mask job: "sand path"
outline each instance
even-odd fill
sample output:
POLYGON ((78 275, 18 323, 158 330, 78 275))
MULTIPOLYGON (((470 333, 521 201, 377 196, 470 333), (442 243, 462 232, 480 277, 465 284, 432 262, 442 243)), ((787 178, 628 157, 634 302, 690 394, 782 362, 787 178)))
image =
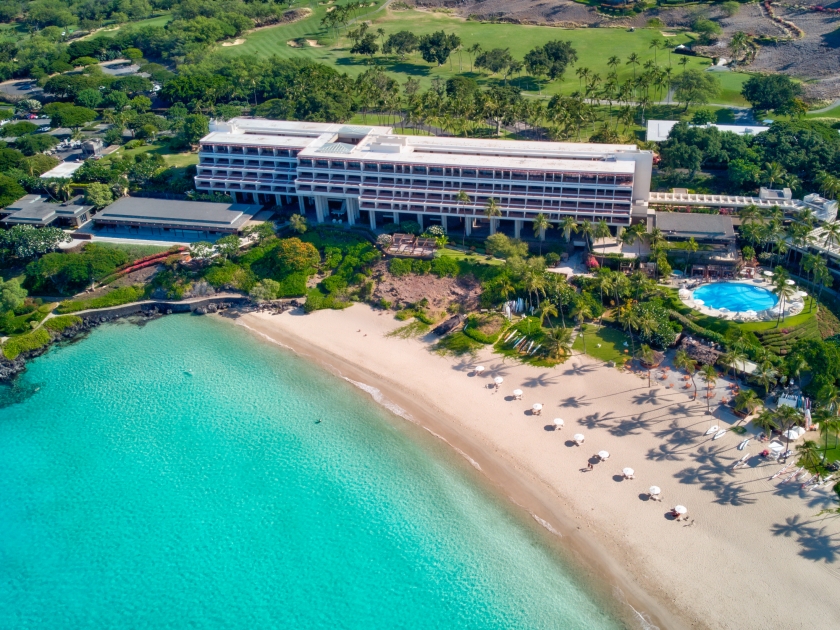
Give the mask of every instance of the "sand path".
MULTIPOLYGON (((660 628, 840 628, 836 598, 840 588, 840 518, 815 515, 837 503, 829 487, 804 494, 797 483, 768 480, 781 465, 752 459, 749 467, 732 472, 731 465, 745 453, 736 449, 742 438, 733 432, 714 442, 704 434, 712 422, 725 428, 736 421, 732 415, 710 419, 673 376, 673 390, 664 383, 622 373, 580 356, 552 370, 508 363, 484 350, 475 360, 441 357, 428 351, 429 340, 385 338, 385 334, 401 325, 390 314, 359 305, 343 311, 243 315, 237 321, 322 363, 346 377, 373 385, 417 422, 441 435, 474 463, 507 496, 564 536, 561 542, 583 562, 595 567, 610 586, 619 588, 633 608, 646 612, 660 628), (688 507, 691 520, 679 524, 665 514, 677 502, 688 507), (600 449, 610 451, 611 458, 586 472, 587 460, 600 449), (651 484, 662 487, 663 502, 647 501, 646 492, 651 484), (566 427, 559 432, 548 429, 553 417, 563 417, 566 427), (579 431, 587 436, 583 447, 575 447, 569 438, 579 431), (533 416, 529 410, 534 402, 544 403, 542 416, 533 416), (635 480, 622 480, 623 467, 635 468, 635 480), (494 376, 505 378, 498 393, 490 388, 494 376), (514 401, 510 393, 517 387, 525 391, 522 401, 514 401), (480 362, 488 368, 484 375, 474 376, 473 367, 480 362)), ((755 442, 746 450, 758 453, 755 442)))

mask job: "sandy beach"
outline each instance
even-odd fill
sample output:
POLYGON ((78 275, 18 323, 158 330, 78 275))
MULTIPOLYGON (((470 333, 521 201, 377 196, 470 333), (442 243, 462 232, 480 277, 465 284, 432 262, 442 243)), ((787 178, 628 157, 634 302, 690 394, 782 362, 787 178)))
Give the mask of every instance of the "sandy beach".
MULTIPOLYGON (((442 357, 428 350, 436 338, 400 339, 385 336, 402 325, 389 313, 358 305, 342 311, 241 314, 236 322, 319 363, 343 377, 371 388, 382 403, 448 442, 508 498, 528 512, 627 604, 624 612, 641 627, 678 628, 840 628, 837 594, 840 590, 840 518, 816 515, 822 509, 837 506, 830 485, 805 493, 797 480, 770 479, 783 465, 760 458, 751 459, 747 467, 733 470, 731 465, 749 452, 756 455, 762 447, 755 440, 742 451, 736 446, 755 432, 749 424, 746 437, 730 432, 714 442, 706 432, 714 423, 726 430, 737 418, 722 411, 708 417, 702 381, 698 376, 701 397, 694 402, 679 373, 648 383, 647 376, 620 372, 585 356, 575 356, 557 368, 539 368, 513 363, 484 350, 475 358, 442 357), (676 503, 688 507, 688 518, 678 523, 667 513, 676 503), (662 488, 662 502, 648 500, 647 491, 652 484, 662 488), (603 449, 611 455, 603 463, 592 456, 603 449), (574 433, 586 435, 582 447, 571 441, 574 433), (564 418, 564 429, 554 431, 553 418, 564 418), (623 468, 634 468, 635 479, 623 479, 623 468), (543 403, 541 416, 531 413, 533 403, 543 403), (496 376, 505 378, 497 392, 491 384, 496 376), (517 387, 525 392, 519 401, 511 394, 517 387), (480 376, 472 370, 479 363, 487 368, 480 376)), ((718 397, 726 394, 727 381, 717 382, 718 397)))

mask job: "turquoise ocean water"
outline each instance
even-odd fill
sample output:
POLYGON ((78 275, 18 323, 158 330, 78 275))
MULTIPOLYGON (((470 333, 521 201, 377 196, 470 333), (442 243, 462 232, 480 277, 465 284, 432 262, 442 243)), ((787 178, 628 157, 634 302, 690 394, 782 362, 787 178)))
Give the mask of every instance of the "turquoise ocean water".
POLYGON ((517 628, 608 629, 622 627, 531 530, 447 458, 408 436, 365 393, 289 353, 256 340, 246 330, 209 318, 172 315, 141 327, 123 322, 102 327, 82 341, 53 350, 33 362, 13 387, 0 387, 0 628, 392 628, 517 628))

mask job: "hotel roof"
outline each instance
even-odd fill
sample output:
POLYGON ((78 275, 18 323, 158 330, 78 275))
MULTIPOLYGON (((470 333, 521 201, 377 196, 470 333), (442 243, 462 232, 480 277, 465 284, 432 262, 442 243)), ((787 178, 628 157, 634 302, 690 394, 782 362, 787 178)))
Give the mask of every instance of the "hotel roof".
POLYGON ((259 205, 151 199, 134 197, 123 197, 106 208, 94 217, 94 221, 126 225, 168 226, 202 231, 211 230, 236 231, 260 211, 259 205))
POLYGON ((725 215, 693 213, 663 212, 657 212, 655 216, 656 225, 665 235, 680 238, 694 238, 698 240, 728 241, 736 239, 731 217, 725 215))
POLYGON ((92 206, 80 203, 82 197, 78 197, 62 203, 55 203, 51 199, 38 195, 33 194, 25 196, 13 203, 8 205, 3 212, 11 213, 2 220, 9 224, 26 224, 40 226, 45 226, 62 217, 69 218, 78 217, 90 210, 92 206))
MULTIPOLYGON (((646 141, 662 142, 667 140, 672 129, 680 121, 654 120, 648 120, 647 125, 646 141)), ((714 127, 723 132, 731 132, 741 136, 746 135, 755 135, 768 130, 768 126, 713 124, 705 125, 689 125, 693 127, 714 127)))

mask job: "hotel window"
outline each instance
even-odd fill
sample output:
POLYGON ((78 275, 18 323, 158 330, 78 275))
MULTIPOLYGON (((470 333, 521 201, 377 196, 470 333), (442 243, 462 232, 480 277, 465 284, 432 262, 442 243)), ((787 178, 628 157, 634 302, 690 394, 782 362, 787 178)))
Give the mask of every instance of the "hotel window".
POLYGON ((378 170, 378 165, 375 163, 369 163, 369 162, 364 164, 364 170, 370 172, 377 172, 378 170))
POLYGON ((493 178, 493 171, 489 170, 483 170, 483 169, 478 171, 478 177, 481 178, 493 178))
POLYGON ((361 169, 361 166, 359 162, 352 162, 352 161, 347 163, 347 169, 350 170, 357 170, 357 171, 361 169))
POLYGON ((476 178, 476 170, 474 169, 462 169, 462 177, 467 178, 476 178))
POLYGON ((424 166, 414 166, 412 169, 412 173, 415 174, 424 174, 424 176, 427 172, 427 168, 424 166))
POLYGON ((318 168, 329 168, 329 164, 327 160, 316 160, 314 165, 318 168))
POLYGON ((429 170, 429 175, 434 175, 439 176, 443 175, 443 168, 441 167, 430 167, 429 170))
POLYGON ((380 171, 383 172, 389 173, 393 173, 395 169, 393 164, 384 164, 380 165, 380 171))
POLYGON ((445 176, 450 176, 457 175, 457 173, 453 173, 453 169, 449 167, 448 167, 444 169, 444 172, 445 176))
POLYGON ((312 165, 312 160, 310 159, 301 159, 300 162, 300 166, 305 167, 311 167, 312 165))
POLYGON ((334 169, 342 169, 342 171, 345 167, 345 163, 342 161, 332 161, 331 164, 331 168, 334 169))

